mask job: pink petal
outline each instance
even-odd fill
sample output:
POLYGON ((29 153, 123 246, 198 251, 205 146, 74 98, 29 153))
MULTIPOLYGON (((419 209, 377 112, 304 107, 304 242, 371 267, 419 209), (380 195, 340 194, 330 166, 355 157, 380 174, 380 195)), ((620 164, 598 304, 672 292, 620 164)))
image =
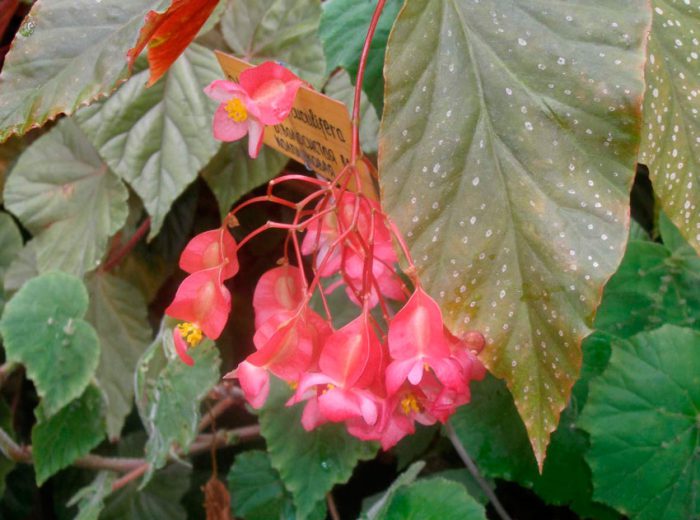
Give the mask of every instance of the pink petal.
POLYGON ((258 121, 252 118, 247 119, 249 139, 248 144, 248 153, 251 158, 257 158, 263 143, 264 133, 264 126, 258 121))
POLYGON ((268 372, 246 361, 242 361, 235 370, 225 376, 225 379, 231 377, 238 378, 246 399, 254 409, 260 409, 264 404, 268 396, 270 385, 268 372))
POLYGON ((210 98, 220 103, 226 102, 234 97, 238 97, 246 100, 248 97, 246 93, 240 85, 230 80, 215 80, 206 87, 205 86, 204 93, 210 98))
POLYGON ((222 280, 232 278, 237 272, 239 268, 236 251, 236 242, 226 228, 223 227, 201 233, 196 236, 187 244, 180 257, 179 265, 185 272, 192 273, 206 269, 222 266, 222 280))
POLYGON ((231 142, 239 140, 247 134, 249 130, 250 123, 253 119, 249 118, 241 122, 236 122, 229 116, 223 103, 217 109, 214 115, 213 124, 213 134, 215 139, 226 142, 231 142))
POLYGON ((193 366, 195 364, 193 358, 188 355, 187 352, 188 345, 176 327, 173 330, 173 335, 174 345, 176 352, 182 361, 189 366, 193 366))
POLYGON ((308 400, 303 411, 301 421, 302 425, 306 431, 310 431, 314 429, 318 426, 326 422, 326 419, 321 415, 318 404, 318 401, 315 397, 308 400))
POLYGON ((354 417, 361 417, 362 413, 358 399, 349 391, 344 390, 340 388, 334 388, 326 391, 318 397, 319 409, 322 416, 329 421, 334 422, 341 422, 354 417))
POLYGON ((291 111, 298 89, 304 83, 289 70, 274 62, 266 62, 258 66, 248 69, 240 75, 240 84, 250 96, 252 102, 259 111, 257 116, 263 124, 268 125, 278 124, 286 118, 291 111))
POLYGON ((386 388, 388 394, 393 395, 404 383, 409 375, 412 371, 420 369, 421 373, 423 370, 422 360, 410 359, 408 360, 397 360, 390 363, 385 372, 386 388))
POLYGON ((255 310, 255 323, 257 328, 273 315, 283 311, 294 311, 302 301, 303 297, 302 274, 298 268, 290 265, 285 265, 267 271, 259 280, 256 286, 253 301, 253 306, 255 310))

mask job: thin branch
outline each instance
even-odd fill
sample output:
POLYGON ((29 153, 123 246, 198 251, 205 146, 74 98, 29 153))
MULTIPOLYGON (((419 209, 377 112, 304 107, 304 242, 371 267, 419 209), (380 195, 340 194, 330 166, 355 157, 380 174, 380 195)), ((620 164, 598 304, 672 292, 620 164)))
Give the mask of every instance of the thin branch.
POLYGON ((328 492, 326 498, 328 509, 330 515, 332 520, 341 520, 341 518, 334 499, 332 493, 328 492))
POLYGON ((198 426, 198 431, 201 432, 207 429, 215 420, 232 406, 239 402, 239 399, 232 397, 226 397, 214 405, 202 418, 198 426))
POLYGON ((445 429, 451 442, 470 473, 479 486, 488 498, 493 506, 496 512, 502 520, 512 520, 511 518, 491 488, 480 473, 476 465, 469 455, 461 441, 457 435, 450 421, 445 424, 445 429))
POLYGON ((150 217, 144 220, 125 245, 111 254, 106 261, 102 268, 102 271, 110 271, 116 267, 136 246, 150 228, 151 221, 150 217))

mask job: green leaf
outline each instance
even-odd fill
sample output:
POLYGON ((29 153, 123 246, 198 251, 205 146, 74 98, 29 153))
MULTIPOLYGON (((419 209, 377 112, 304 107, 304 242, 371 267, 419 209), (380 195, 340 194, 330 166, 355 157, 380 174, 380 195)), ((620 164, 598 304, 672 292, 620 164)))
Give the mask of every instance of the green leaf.
POLYGON ((125 56, 136 40, 146 14, 149 10, 168 3, 161 0, 103 0, 97 6, 93 0, 54 0, 50 2, 36 2, 20 28, 0 74, 0 142, 14 134, 22 134, 33 128, 40 126, 62 113, 70 114, 80 106, 111 92, 126 75, 125 56))
POLYGON ((448 327, 455 333, 479 329, 488 339, 482 358, 493 374, 506 380, 525 423, 539 464, 578 373, 581 340, 587 335, 604 284, 618 266, 627 240, 629 219, 628 201, 637 153, 645 37, 649 22, 649 8, 644 0, 546 2, 546 9, 527 0, 413 0, 400 12, 389 39, 385 63, 386 95, 380 137, 379 169, 385 206, 406 238, 425 288, 439 301, 448 327))
POLYGON ((35 236, 35 246, 38 269, 42 272, 52 269, 58 269, 80 276, 96 268, 105 251, 109 237, 123 226, 128 215, 126 186, 107 168, 73 120, 61 120, 53 129, 33 143, 17 162, 5 187, 5 204, 35 236))
POLYGON ((36 247, 35 240, 29 240, 18 253, 7 269, 4 276, 4 292, 6 296, 11 296, 11 294, 17 291, 29 280, 39 275, 36 257, 36 247))
POLYGON ((100 520, 158 520, 162 519, 173 520, 186 520, 186 511, 180 503, 189 487, 189 470, 181 466, 172 465, 167 468, 156 473, 151 481, 143 489, 139 488, 138 482, 134 481, 111 495, 106 500, 105 506, 99 517, 100 520))
MULTIPOLYGON (((338 0, 325 1, 319 32, 326 57, 328 74, 338 67, 344 68, 351 76, 352 86, 356 83, 359 61, 372 16, 376 6, 376 1, 338 0)), ((370 47, 363 84, 363 90, 379 114, 382 110, 384 93, 383 71, 385 51, 390 30, 403 3, 403 0, 389 0, 385 5, 370 47)))
MULTIPOLYGON (((377 152, 377 137, 379 126, 379 119, 377 115, 377 110, 369 102, 364 92, 361 93, 360 134, 360 140, 362 151, 366 154, 372 154, 377 152)), ((349 113, 351 113, 354 101, 354 88, 347 72, 340 70, 329 79, 324 90, 327 95, 344 103, 347 107, 349 113)))
POLYGON ((588 402, 579 424, 590 433, 591 448, 586 457, 592 470, 596 498, 615 507, 624 514, 638 520, 694 519, 700 515, 700 454, 698 412, 700 405, 700 332, 666 324, 660 329, 638 334, 630 339, 613 344, 611 362, 603 374, 592 381, 588 402))
POLYGON ((376 518, 378 520, 485 520, 486 516, 483 506, 477 503, 467 492, 463 486, 455 482, 440 478, 424 479, 409 486, 398 489, 386 508, 386 512, 376 518))
POLYGON ((151 342, 151 328, 147 319, 147 308, 143 297, 137 289, 128 283, 110 274, 98 272, 87 280, 90 302, 86 318, 94 327, 100 340, 101 348, 100 359, 96 374, 97 383, 106 396, 106 423, 108 436, 112 439, 118 439, 126 417, 133 407, 134 387, 133 379, 138 360, 151 342))
POLYGON ((219 143, 213 139, 211 124, 216 105, 203 92, 204 87, 222 75, 212 51, 193 43, 171 67, 165 77, 150 88, 143 86, 150 74, 147 68, 137 73, 110 98, 79 112, 77 118, 79 124, 97 148, 99 153, 119 177, 127 181, 142 199, 152 221, 149 237, 154 237, 158 233, 173 202, 197 176, 197 172, 209 162, 219 148, 219 143))
POLYGON ((32 452, 36 474, 37 485, 41 486, 46 480, 60 470, 70 465, 79 458, 87 454, 101 442, 105 434, 105 425, 101 392, 93 386, 89 386, 81 397, 73 401, 49 418, 44 418, 39 407, 38 419, 32 430, 32 452))
POLYGON ((417 478, 419 473, 424 469, 426 464, 422 460, 414 463, 395 479, 395 480, 371 507, 360 518, 364 520, 373 520, 377 518, 381 518, 386 512, 388 505, 398 490, 413 483, 417 478))
POLYGON ((100 514, 104 507, 105 498, 111 493, 113 483, 116 477, 115 474, 109 471, 100 471, 91 484, 79 490, 70 500, 66 505, 71 506, 78 505, 79 511, 73 520, 98 520, 100 514))
POLYGON ((673 251, 666 245, 645 241, 630 241, 621 266, 606 286, 603 299, 595 323, 597 328, 620 337, 628 337, 642 331, 654 329, 666 323, 700 329, 700 259, 691 247, 686 244, 680 246, 671 239, 671 230, 663 227, 665 240, 675 247, 673 251))
POLYGON ((33 381, 42 400, 43 412, 49 417, 82 394, 87 387, 97 367, 100 354, 100 344, 95 330, 83 318, 88 307, 88 295, 85 287, 79 279, 61 272, 51 272, 28 281, 13 297, 6 306, 0 324, 0 328, 8 361, 25 364, 28 377, 33 381))
POLYGON ((146 458, 152 465, 143 481, 148 482, 154 471, 164 466, 175 443, 186 452, 197 433, 197 427, 200 417, 200 405, 202 400, 220 379, 219 371, 220 361, 218 351, 212 341, 205 340, 190 352, 195 362, 193 367, 184 364, 175 354, 171 328, 164 328, 154 342, 144 354, 138 364, 136 390, 140 415, 149 436, 146 446, 146 458))
POLYGON ((261 451, 247 451, 237 456, 228 475, 228 486, 231 494, 233 512, 246 520, 267 520, 277 518, 283 518, 284 510, 293 509, 291 498, 286 491, 278 473, 272 467, 266 453, 261 451))
POLYGON ((286 488, 290 491, 299 516, 305 518, 332 488, 335 484, 348 482, 355 466, 359 461, 372 458, 376 452, 376 445, 361 441, 349 435, 342 424, 330 424, 324 425, 310 432, 306 432, 301 424, 303 405, 288 407, 284 405, 289 396, 289 392, 280 381, 275 380, 268 402, 259 415, 261 432, 266 440, 270 459, 273 467, 278 471, 286 488))
POLYGON ((231 207, 239 198, 278 175, 290 159, 268 147, 263 147, 258 157, 253 160, 248 155, 246 142, 223 143, 219 151, 201 173, 202 176, 216 197, 222 218, 228 213, 231 207))
MULTIPOLYGON (((3 212, 0 215, 0 280, 4 280, 6 272, 23 247, 23 243, 22 236, 17 226, 11 216, 3 212)), ((5 302, 5 294, 4 287, 0 285, 0 315, 5 302)))
POLYGON ((663 209, 694 248, 700 255, 700 185, 697 180, 700 170, 700 120, 697 96, 700 85, 700 70, 698 65, 697 36, 700 31, 700 2, 696 0, 653 0, 654 11, 652 28, 649 39, 646 72, 647 87, 644 102, 644 120, 640 160, 648 166, 654 189, 663 209))
POLYGON ((317 34, 321 15, 321 4, 319 0, 259 0, 254 2, 230 2, 221 22, 223 36, 227 44, 235 54, 250 62, 258 63, 269 60, 281 61, 302 78, 318 88, 323 84, 325 65, 323 50, 317 34))

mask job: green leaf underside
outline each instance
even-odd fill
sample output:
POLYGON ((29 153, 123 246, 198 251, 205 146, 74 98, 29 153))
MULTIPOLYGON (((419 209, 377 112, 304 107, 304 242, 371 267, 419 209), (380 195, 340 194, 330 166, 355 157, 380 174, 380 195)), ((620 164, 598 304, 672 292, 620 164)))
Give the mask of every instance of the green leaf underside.
MULTIPOLYGON (((6 273, 8 269, 23 247, 23 242, 21 234, 17 226, 11 216, 4 212, 0 214, 0 281, 3 281, 6 273)), ((0 286, 0 315, 4 307, 5 299, 5 291, 3 286, 0 286)))
POLYGON ((185 364, 177 356, 173 357, 174 347, 170 329, 160 335, 144 354, 139 362, 138 371, 141 383, 137 385, 141 416, 149 435, 146 447, 146 458, 151 464, 151 468, 144 478, 144 483, 149 481, 154 471, 164 466, 175 442, 185 453, 197 434, 197 427, 200 417, 200 406, 202 400, 220 379, 219 371, 220 359, 214 343, 209 340, 205 340, 189 352, 196 363, 191 367, 185 364))
POLYGON ((205 166, 218 150, 219 144, 212 136, 212 119, 217 105, 204 94, 203 89, 214 80, 221 78, 222 74, 212 51, 193 43, 171 67, 165 77, 148 89, 144 85, 150 73, 147 68, 138 72, 111 97, 78 113, 77 120, 98 150, 101 156, 118 176, 127 181, 140 196, 152 220, 149 238, 157 234, 173 202, 196 177, 199 170, 205 166))
POLYGON ((67 504, 69 506, 78 505, 78 513, 73 520, 98 520, 100 514, 104 507, 105 498, 111 493, 112 484, 116 478, 115 473, 108 471, 100 471, 95 478, 92 483, 78 491, 70 500, 67 504))
POLYGON ((441 478, 431 478, 433 479, 422 480, 405 487, 399 488, 390 501, 384 513, 377 517, 377 520, 486 520, 486 515, 483 507, 472 498, 461 484, 441 478))
POLYGON ((100 347, 97 335, 91 325, 82 319, 88 307, 88 296, 85 287, 79 279, 64 273, 51 272, 29 280, 7 304, 0 325, 0 332, 3 337, 7 360, 24 364, 28 377, 33 381, 42 400, 42 407, 46 416, 51 416, 74 399, 83 394, 97 367, 100 354, 100 347))
POLYGON ((139 359, 151 341, 151 329, 147 319, 147 308, 143 297, 137 289, 128 283, 112 275, 105 273, 97 273, 88 280, 90 303, 86 316, 97 332, 101 345, 100 361, 96 373, 97 383, 106 396, 106 423, 108 436, 113 440, 119 437, 124 421, 133 406, 134 388, 133 377, 139 359))
POLYGON ((128 485, 110 496, 106 499, 104 508, 99 517, 100 520, 154 520, 158 519, 177 520, 187 520, 186 512, 180 502, 189 488, 189 470, 179 465, 172 465, 156 473, 148 485, 141 490, 137 481, 133 481, 128 485))
POLYGON ((0 74, 0 143, 15 133, 22 134, 32 128, 40 126, 62 113, 72 113, 80 106, 110 92, 126 75, 125 55, 135 42, 147 11, 167 3, 163 0, 104 0, 96 6, 94 0, 53 0, 49 2, 36 2, 19 30, 0 74))
POLYGON ((85 136, 72 120, 62 120, 56 127, 33 143, 18 161, 5 187, 5 204, 35 236, 35 246, 38 269, 42 272, 52 269, 58 269, 80 276, 97 267, 105 251, 109 237, 122 227, 128 215, 127 201, 128 193, 122 182, 107 168, 85 136))
POLYGON ((700 425, 697 420, 700 407, 700 332, 671 325, 656 330, 640 333, 629 339, 614 343, 610 363, 603 375, 592 381, 588 402, 579 424, 590 433, 591 447, 586 458, 592 470, 596 498, 614 506, 623 513, 638 520, 656 520, 696 518, 700 515, 700 425))
MULTIPOLYGON (((356 82, 358 66, 367 33, 376 5, 376 1, 334 0, 324 2, 319 33, 327 60, 327 70, 330 74, 336 67, 342 67, 350 74, 352 85, 356 82)), ((390 30, 403 3, 401 0, 389 0, 385 5, 375 31, 370 47, 363 84, 363 90, 377 111, 382 112, 384 89, 383 69, 385 50, 390 30)))
POLYGON ((318 30, 321 14, 321 5, 319 0, 259 0, 255 2, 230 2, 221 20, 222 33, 227 45, 239 56, 248 61, 258 63, 269 60, 279 61, 317 88, 323 83, 325 67, 324 53, 318 35, 318 30))
POLYGON ((482 358, 494 375, 506 379, 541 465, 549 438, 568 399, 581 362, 580 343, 587 334, 605 282, 619 265, 628 233, 628 196, 638 149, 644 41, 650 18, 644 0, 590 2, 516 1, 419 0, 407 3, 398 18, 387 47, 385 109, 380 132, 380 171, 385 205, 408 241, 423 284, 440 303, 448 326, 456 333, 471 329, 482 331, 489 341, 482 358))
POLYGON ((303 518, 309 515, 335 484, 345 483, 350 477, 358 461, 372 458, 376 452, 376 447, 373 443, 363 442, 351 437, 340 424, 327 424, 307 433, 301 425, 302 404, 288 407, 283 406, 290 394, 279 380, 275 380, 268 402, 259 415, 261 432, 266 441, 271 464, 278 471, 285 486, 292 495, 299 516, 303 518))
POLYGON ((654 11, 652 28, 649 40, 646 74, 647 87, 644 104, 644 122, 640 160, 648 165, 655 192, 663 209, 698 253, 700 253, 700 185, 697 180, 700 173, 700 120, 698 98, 700 91, 700 50, 697 39, 700 32, 700 0, 653 0, 654 11))
POLYGON ((222 217, 226 215, 232 206, 241 196, 266 183, 280 173, 289 160, 286 156, 268 147, 263 147, 255 160, 248 157, 247 142, 241 141, 230 143, 224 143, 219 151, 202 171, 202 176, 216 197, 222 217))
POLYGON ((87 454, 102 441, 105 433, 105 424, 102 409, 103 405, 101 393, 96 387, 89 386, 81 397, 68 404, 50 418, 44 419, 39 412, 38 420, 32 430, 32 452, 37 483, 40 487, 47 479, 79 458, 87 454))

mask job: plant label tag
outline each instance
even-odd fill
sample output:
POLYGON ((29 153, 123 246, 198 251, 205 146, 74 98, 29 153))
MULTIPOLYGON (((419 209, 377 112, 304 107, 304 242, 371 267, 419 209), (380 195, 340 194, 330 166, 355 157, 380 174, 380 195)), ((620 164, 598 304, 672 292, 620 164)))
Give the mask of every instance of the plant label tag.
MULTIPOLYGON (((333 179, 349 161, 351 154, 351 144, 352 128, 348 110, 344 104, 306 86, 302 86, 298 91, 292 110, 286 120, 277 125, 266 127, 263 142, 287 156, 305 165, 311 170, 329 179, 333 179)), ((237 81, 240 73, 253 66, 245 61, 217 50, 216 56, 223 71, 230 80, 237 81)))

